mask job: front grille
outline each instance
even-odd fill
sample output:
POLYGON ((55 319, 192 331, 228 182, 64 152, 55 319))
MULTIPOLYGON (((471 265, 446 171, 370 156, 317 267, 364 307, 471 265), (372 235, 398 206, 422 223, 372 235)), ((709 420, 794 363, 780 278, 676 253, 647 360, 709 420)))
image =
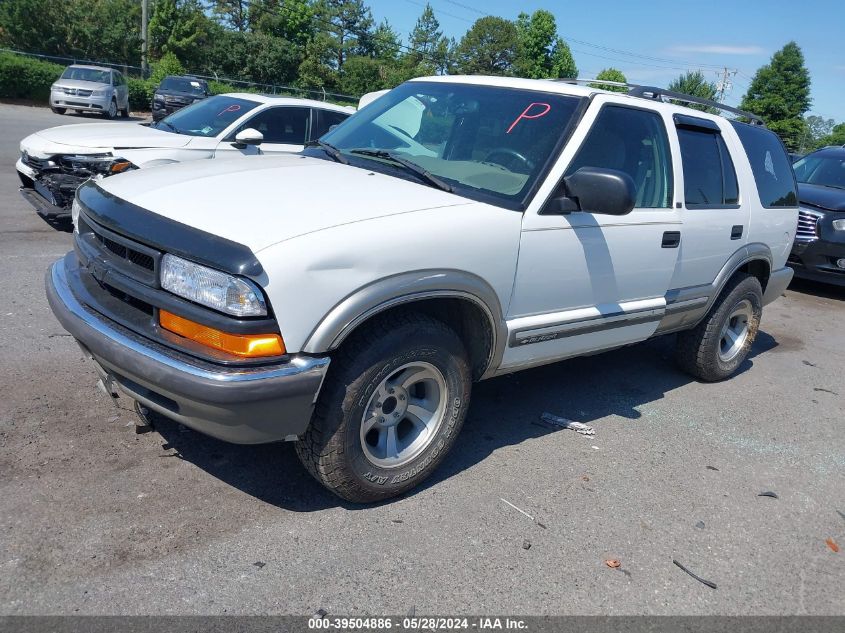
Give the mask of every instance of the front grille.
POLYGON ((65 94, 71 96, 88 97, 92 95, 92 90, 81 89, 71 88, 65 88, 64 91, 65 94))
POLYGON ((798 222, 796 233, 796 240, 801 241, 813 241, 818 239, 817 224, 822 214, 802 208, 803 209, 799 209, 798 222))
POLYGON ((55 164, 50 165, 50 159, 40 159, 32 156, 26 153, 22 154, 22 162, 26 165, 38 171, 42 171, 46 169, 51 167, 55 168, 55 164))
POLYGON ((146 269, 150 271, 154 271, 154 257, 117 242, 95 231, 93 231, 96 238, 105 248, 118 257, 126 260, 131 263, 146 269))
POLYGON ((98 224, 85 214, 81 213, 78 222, 79 232, 76 240, 78 249, 82 251, 86 265, 88 261, 100 262, 108 268, 112 268, 126 276, 150 287, 157 287, 157 262, 161 255, 159 251, 118 234, 98 224))

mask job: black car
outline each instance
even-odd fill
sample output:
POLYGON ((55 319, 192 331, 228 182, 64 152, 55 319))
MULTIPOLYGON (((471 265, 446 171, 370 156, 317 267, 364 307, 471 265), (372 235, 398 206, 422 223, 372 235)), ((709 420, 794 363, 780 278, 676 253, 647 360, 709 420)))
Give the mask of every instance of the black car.
POLYGON ((167 76, 161 82, 154 94, 152 104, 152 120, 157 121, 178 110, 197 101, 204 99, 209 95, 208 83, 204 80, 189 76, 167 76))
POLYGON ((797 180, 800 206, 798 226, 793 248, 788 263, 795 269, 795 276, 845 286, 845 146, 839 147, 827 147, 807 155, 793 165, 797 180))

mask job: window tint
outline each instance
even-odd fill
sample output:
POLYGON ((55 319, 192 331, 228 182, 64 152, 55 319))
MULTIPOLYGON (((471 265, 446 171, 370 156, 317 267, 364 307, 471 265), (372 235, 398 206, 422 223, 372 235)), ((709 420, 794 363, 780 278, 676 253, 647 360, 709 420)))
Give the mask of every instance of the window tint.
POLYGON ((636 189, 636 208, 661 208, 670 207, 672 202, 672 169, 667 134, 661 117, 656 113, 643 110, 617 106, 605 106, 601 111, 581 147, 567 170, 567 176, 582 167, 596 167, 613 169, 625 172, 633 179, 636 189))
POLYGON ((687 206, 713 206, 736 205, 738 201, 738 188, 737 179, 733 163, 721 135, 713 131, 696 129, 678 128, 678 134, 682 157, 685 188, 685 202, 687 206))
POLYGON ((248 128, 256 129, 263 134, 265 143, 293 144, 301 145, 305 143, 311 109, 302 107, 273 107, 260 112, 239 126, 234 134, 248 128))
POLYGON ((845 189, 845 154, 838 150, 825 150, 808 155, 796 162, 793 166, 798 182, 845 189))
POLYGON ((258 106, 258 102, 222 95, 218 95, 195 103, 177 111, 158 122, 150 125, 154 128, 170 132, 195 136, 213 137, 219 134, 251 110, 258 106))
POLYGON ((317 118, 317 123, 312 131, 311 137, 315 139, 320 137, 329 131, 334 126, 338 125, 347 119, 349 115, 344 113, 326 110, 315 110, 315 114, 317 118))
POLYGON ((732 121, 748 157, 755 180, 761 203, 765 207, 791 207, 797 205, 797 195, 794 173, 785 149, 779 138, 771 131, 762 127, 732 121))

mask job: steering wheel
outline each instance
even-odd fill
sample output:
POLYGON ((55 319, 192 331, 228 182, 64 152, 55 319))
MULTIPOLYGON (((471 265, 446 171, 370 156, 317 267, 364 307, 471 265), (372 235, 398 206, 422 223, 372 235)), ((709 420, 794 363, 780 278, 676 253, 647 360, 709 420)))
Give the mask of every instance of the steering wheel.
POLYGON ((520 153, 512 149, 504 147, 500 147, 492 150, 488 153, 483 162, 487 162, 497 164, 509 169, 513 165, 515 160, 519 161, 529 172, 533 167, 533 162, 520 153), (497 161, 495 157, 500 158, 497 161))

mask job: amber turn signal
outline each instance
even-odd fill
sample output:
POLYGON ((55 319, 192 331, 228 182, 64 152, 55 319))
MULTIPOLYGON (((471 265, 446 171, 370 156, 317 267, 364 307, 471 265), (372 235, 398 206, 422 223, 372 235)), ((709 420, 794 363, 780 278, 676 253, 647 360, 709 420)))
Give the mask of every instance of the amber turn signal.
POLYGON ((280 335, 275 333, 243 335, 224 332, 192 321, 163 310, 159 310, 159 323, 162 328, 203 345, 241 357, 248 358, 279 356, 285 354, 286 350, 283 340, 280 335))
POLYGON ((113 163, 110 167, 110 171, 112 174, 121 173, 125 171, 131 167, 133 163, 123 160, 125 161, 117 161, 113 163))

